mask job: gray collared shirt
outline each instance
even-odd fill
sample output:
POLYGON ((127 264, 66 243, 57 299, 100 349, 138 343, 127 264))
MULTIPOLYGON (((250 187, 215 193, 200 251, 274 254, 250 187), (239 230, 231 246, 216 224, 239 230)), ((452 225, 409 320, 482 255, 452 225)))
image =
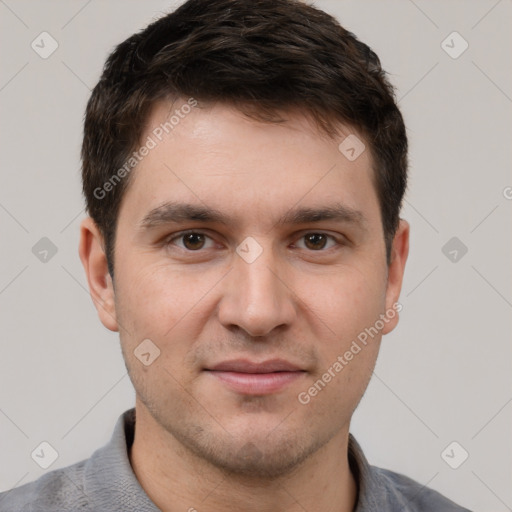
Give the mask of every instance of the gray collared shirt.
MULTIPOLYGON (((51 471, 36 480, 0 494, 0 512, 55 512, 72 511, 95 512, 158 512, 159 510, 146 494, 139 483, 131 467, 128 456, 128 450, 133 442, 135 425, 135 408, 126 411, 119 417, 110 440, 107 444, 94 452, 90 458, 67 467, 51 471)), ((354 512, 469 512, 433 490, 427 488, 403 475, 369 465, 357 441, 350 434, 349 443, 349 458, 350 466, 359 487, 358 502, 354 512)))

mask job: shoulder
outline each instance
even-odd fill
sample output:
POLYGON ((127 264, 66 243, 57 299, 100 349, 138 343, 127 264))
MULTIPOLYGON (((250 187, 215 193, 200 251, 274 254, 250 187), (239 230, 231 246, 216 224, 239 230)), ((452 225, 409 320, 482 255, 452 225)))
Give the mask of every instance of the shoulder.
POLYGON ((375 510, 390 512, 472 512, 467 509, 458 505, 438 492, 400 473, 374 466, 369 464, 360 445, 352 434, 349 435, 348 454, 350 467, 358 484, 359 490, 356 512, 371 512, 375 510))
POLYGON ((42 512, 63 510, 84 511, 90 510, 90 499, 84 490, 83 479, 84 468, 86 459, 70 466, 48 472, 36 480, 7 491, 0 493, 0 512, 42 512))
POLYGON ((386 494, 393 495, 394 500, 402 505, 404 510, 412 512, 472 512, 467 509, 458 505, 438 492, 425 486, 402 474, 385 469, 372 466, 372 470, 375 474, 380 482, 386 494))

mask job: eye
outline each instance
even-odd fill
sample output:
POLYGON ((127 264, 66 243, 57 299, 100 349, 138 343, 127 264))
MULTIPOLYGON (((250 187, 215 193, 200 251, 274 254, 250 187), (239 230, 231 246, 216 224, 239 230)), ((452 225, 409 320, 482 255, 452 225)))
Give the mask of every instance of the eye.
POLYGON ((208 239, 213 242, 210 237, 205 234, 201 232, 195 231, 188 231, 179 233, 173 236, 166 241, 166 245, 176 245, 182 249, 193 252, 202 249, 209 247, 205 247, 206 241, 208 239), (182 241, 182 245, 173 242, 177 240, 182 241))
POLYGON ((331 247, 327 247, 327 249, 340 244, 334 236, 323 233, 312 232, 306 234, 301 237, 301 240, 304 240, 306 248, 313 251, 321 251, 325 249, 330 239, 333 244, 331 247))
MULTIPOLYGON (((176 246, 181 249, 188 252, 197 252, 208 249, 213 248, 215 244, 212 238, 201 231, 190 230, 174 234, 164 242, 166 246, 176 246), (210 245, 207 244, 209 240, 210 245)), ((294 245, 301 249, 306 249, 315 252, 325 252, 329 249, 338 245, 344 245, 332 235, 320 232, 310 232, 301 236, 299 240, 304 242, 304 246, 297 244, 294 245)))

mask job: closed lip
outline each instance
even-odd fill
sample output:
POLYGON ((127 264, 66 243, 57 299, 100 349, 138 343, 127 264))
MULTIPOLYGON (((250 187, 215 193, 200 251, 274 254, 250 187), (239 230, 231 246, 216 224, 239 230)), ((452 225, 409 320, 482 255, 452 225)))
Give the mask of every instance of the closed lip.
POLYGON ((258 374, 280 372, 291 372, 306 371, 296 365, 283 359, 273 359, 260 362, 257 362, 246 359, 233 359, 235 360, 224 361, 207 368, 204 370, 215 371, 230 372, 254 374, 258 374))

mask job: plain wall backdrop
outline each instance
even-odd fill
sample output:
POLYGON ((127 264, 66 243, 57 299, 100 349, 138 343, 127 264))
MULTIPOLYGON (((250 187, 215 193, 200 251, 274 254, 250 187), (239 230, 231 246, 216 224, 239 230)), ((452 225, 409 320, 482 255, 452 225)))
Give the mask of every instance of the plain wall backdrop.
MULTIPOLYGON (((511 236, 512 181, 511 170, 512 44, 512 1, 317 0, 315 5, 336 16, 340 22, 376 51, 396 88, 410 138, 410 182, 402 216, 411 223, 411 249, 401 299, 403 306, 399 327, 384 339, 373 379, 353 419, 352 430, 372 464, 402 472, 473 510, 501 512, 512 510, 512 479, 511 236)), ((0 197, 1 252, 0 281, 1 354, 0 369, 0 492, 36 479, 45 472, 77 462, 108 441, 118 415, 134 405, 134 393, 123 362, 117 333, 106 330, 97 317, 78 255, 79 225, 85 214, 81 191, 79 155, 85 104, 112 47, 177 5, 169 1, 29 1, 1 0, 0 5, 0 42, 2 65, 0 78, 1 166, 0 197), (32 460, 31 453, 45 440, 58 451, 58 459, 45 471, 32 460), (54 247, 41 262, 40 241, 46 236, 54 247)))

